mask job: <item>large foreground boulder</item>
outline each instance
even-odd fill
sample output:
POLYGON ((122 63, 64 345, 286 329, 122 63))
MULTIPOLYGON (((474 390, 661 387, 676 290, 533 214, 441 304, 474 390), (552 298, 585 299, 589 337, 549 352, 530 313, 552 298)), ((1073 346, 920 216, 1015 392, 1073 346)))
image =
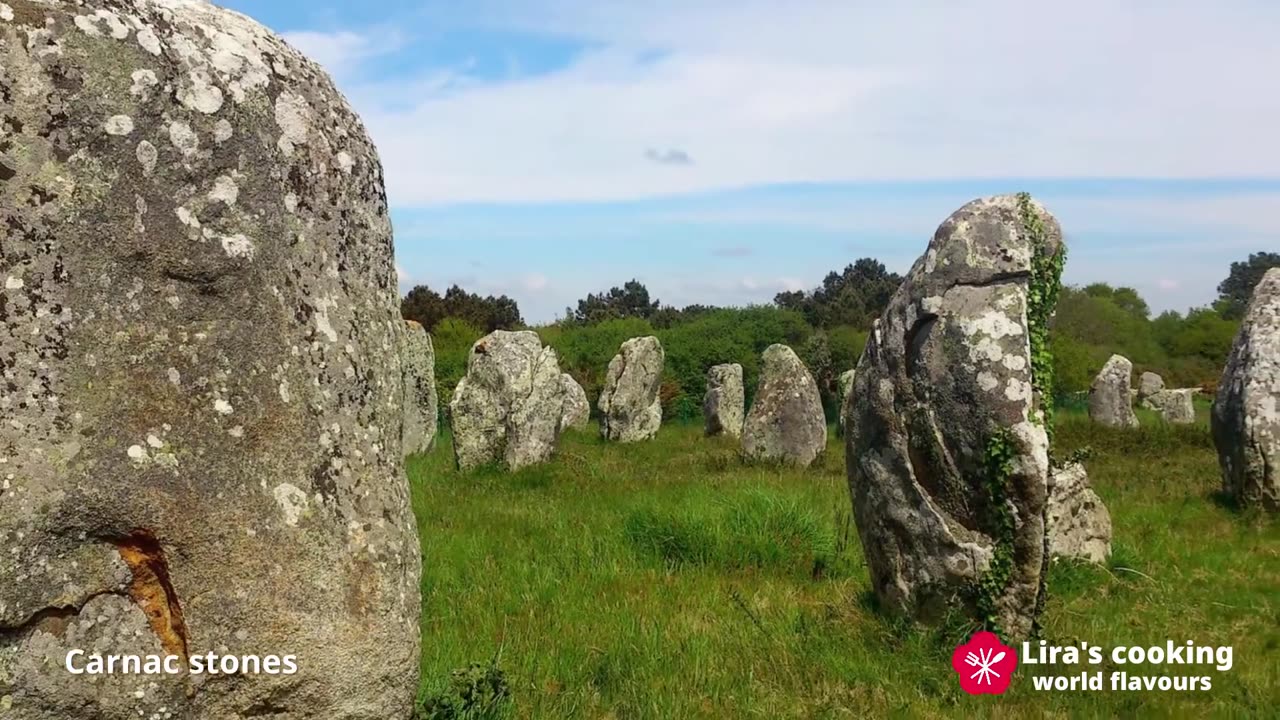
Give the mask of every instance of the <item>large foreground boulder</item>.
POLYGON ((1052 366, 1047 360, 1047 329, 1059 285, 1063 248, 1060 226, 1046 210, 1027 196, 1001 196, 969 202, 944 222, 874 325, 858 367, 846 421, 846 460, 855 516, 874 590, 883 608, 921 621, 938 622, 954 612, 980 622, 994 621, 1009 637, 1028 636, 1043 599, 1049 460, 1044 401, 1052 397, 1052 366))
POLYGON ((1133 410, 1132 404, 1134 397, 1131 386, 1132 364, 1128 359, 1118 355, 1112 355, 1096 377, 1091 386, 1088 399, 1089 415, 1094 422, 1111 427, 1138 427, 1139 423, 1133 410))
POLYGON ((776 343, 765 350, 762 359, 760 381, 743 431, 743 448, 746 456, 754 460, 772 461, 807 467, 826 449, 827 426, 816 382, 807 368, 791 348, 776 343))
POLYGON ((0 1, 0 536, 0 716, 15 720, 158 718, 407 718, 419 684, 420 549, 401 460, 403 322, 399 315, 391 233, 379 159, 360 121, 324 72, 260 24, 205 2, 161 0, 0 1), (71 675, 63 665, 72 649, 105 655, 175 655, 182 670, 194 656, 258 656, 262 671, 223 675, 71 675), (297 672, 262 658, 291 655, 297 672))
POLYGON ((1159 412, 1164 420, 1172 424, 1193 424, 1195 420, 1194 397, 1196 391, 1192 389, 1168 389, 1158 391, 1146 397, 1142 404, 1146 407, 1159 412))
POLYGON ((726 435, 736 438, 742 437, 745 408, 745 400, 743 368, 740 364, 723 364, 714 366, 709 370, 707 378, 707 389, 704 399, 703 407, 705 434, 709 436, 726 435))
POLYGON ((564 394, 564 401, 560 426, 562 430, 568 428, 583 429, 589 426, 590 420, 590 404, 584 388, 569 373, 563 373, 562 378, 562 383, 564 394))
POLYGON ((466 374, 456 387, 449 407, 457 466, 463 470, 494 464, 513 470, 550 460, 556 446, 563 416, 565 393, 557 356, 553 348, 543 347, 538 335, 532 331, 509 332, 498 330, 477 341, 470 351, 466 374))
POLYGON ((1048 545, 1051 556, 1105 564, 1111 553, 1112 527, 1108 510, 1091 487, 1084 467, 1077 462, 1052 472, 1050 477, 1049 496, 1046 514, 1048 545))
POLYGON ((1269 270, 1257 286, 1235 341, 1220 383, 1212 414, 1212 431, 1222 470, 1225 492, 1243 506, 1258 506, 1280 513, 1280 268, 1269 270))
POLYGON ((438 422, 438 397, 434 373, 435 363, 432 339, 420 323, 406 320, 406 334, 402 357, 404 380, 404 404, 403 451, 405 456, 428 452, 434 446, 438 422))
POLYGON ((601 432, 606 439, 626 443, 652 439, 661 427, 662 409, 659 394, 665 361, 664 351, 657 337, 650 336, 630 339, 623 343, 618 354, 610 362, 603 390, 597 403, 601 412, 601 432))

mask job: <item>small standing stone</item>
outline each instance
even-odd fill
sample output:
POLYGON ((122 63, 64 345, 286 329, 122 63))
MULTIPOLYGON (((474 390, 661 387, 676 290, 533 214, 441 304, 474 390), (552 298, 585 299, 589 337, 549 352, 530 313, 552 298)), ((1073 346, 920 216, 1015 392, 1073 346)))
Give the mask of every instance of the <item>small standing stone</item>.
POLYGON ((850 369, 842 374, 838 380, 839 404, 838 431, 843 435, 845 429, 846 417, 856 375, 856 370, 850 369))
POLYGON ((420 324, 414 321, 406 321, 406 332, 402 363, 404 383, 404 401, 403 450, 406 457, 413 454, 429 452, 434 445, 437 430, 438 412, 438 399, 434 371, 434 351, 431 337, 420 324))
POLYGON ((1273 512, 1280 512, 1280 267, 1268 271, 1256 287, 1221 379, 1212 414, 1212 431, 1223 475, 1224 491, 1242 506, 1259 506, 1273 512))
POLYGON ((564 408, 564 387, 556 353, 552 347, 543 347, 537 334, 531 331, 511 332, 499 330, 477 341, 471 349, 466 376, 458 384, 450 404, 455 452, 459 468, 468 469, 490 464, 501 464, 510 471, 548 461, 555 450, 564 408))
POLYGON ((745 404, 743 369, 740 364, 722 364, 710 368, 707 380, 707 390, 704 400, 703 407, 706 436, 713 436, 725 434, 738 439, 742 436, 744 422, 745 404))
POLYGON ((1138 391, 1138 400, 1142 402, 1159 392, 1165 389, 1165 384, 1163 378, 1158 374, 1151 372, 1145 372, 1140 376, 1138 391))
POLYGON ((1132 363, 1121 355, 1112 355, 1092 384, 1089 395, 1089 415, 1093 421, 1106 426, 1136 428, 1139 424, 1132 407, 1131 383, 1132 363))
POLYGON ((1194 399, 1195 389, 1168 389, 1156 392, 1145 399, 1144 406, 1160 413, 1165 421, 1172 424, 1193 424, 1195 420, 1194 399))
POLYGON ((662 409, 659 394, 665 361, 665 353, 657 337, 647 336, 628 340, 622 344, 619 354, 610 362, 604 388, 599 399, 602 435, 608 440, 627 443, 652 439, 661 427, 662 409))
POLYGON ((1090 486, 1086 471, 1080 463, 1073 463, 1050 474, 1048 502, 1046 512, 1046 525, 1051 556, 1085 560, 1096 563, 1105 563, 1111 552, 1112 526, 1108 510, 1090 486))
POLYGON ((583 429, 590 424, 590 405, 585 390, 569 373, 563 373, 562 378, 565 398, 561 423, 561 430, 568 428, 583 429))
POLYGON ((745 422, 743 437, 744 452, 750 459, 782 462, 807 468, 826 448, 827 426, 816 382, 807 368, 791 348, 777 343, 764 351, 759 387, 745 422))

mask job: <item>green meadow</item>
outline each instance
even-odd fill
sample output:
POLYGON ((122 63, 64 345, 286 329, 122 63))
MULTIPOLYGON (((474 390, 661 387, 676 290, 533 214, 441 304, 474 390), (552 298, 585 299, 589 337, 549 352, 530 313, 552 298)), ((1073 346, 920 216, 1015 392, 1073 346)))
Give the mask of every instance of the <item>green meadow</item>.
MULTIPOLYGON (((1211 692, 1036 692, 1028 676, 1045 670, 1023 665, 1006 696, 974 698, 961 692, 949 662, 966 629, 918 627, 884 616, 876 608, 850 509, 842 444, 832 431, 827 454, 807 470, 744 464, 733 441, 704 438, 697 425, 667 425, 652 443, 607 445, 593 433, 566 433, 553 463, 515 473, 456 471, 447 431, 431 453, 409 459, 408 469, 423 546, 421 718, 719 718, 998 717, 1264 717, 1280 709, 1280 523, 1231 508, 1218 497, 1219 474, 1207 424, 1174 428, 1145 413, 1141 430, 1123 431, 1094 427, 1078 408, 1059 412, 1057 446, 1063 454, 1086 448, 1092 484, 1111 510, 1115 555, 1105 568, 1057 561, 1051 571, 1042 638, 1056 645, 1163 645, 1167 642, 1234 646, 1234 668, 1222 674, 1213 668, 1145 667, 1134 674, 1207 675, 1214 681, 1211 692)), ((1073 672, 1119 669, 1109 664, 1073 672)))

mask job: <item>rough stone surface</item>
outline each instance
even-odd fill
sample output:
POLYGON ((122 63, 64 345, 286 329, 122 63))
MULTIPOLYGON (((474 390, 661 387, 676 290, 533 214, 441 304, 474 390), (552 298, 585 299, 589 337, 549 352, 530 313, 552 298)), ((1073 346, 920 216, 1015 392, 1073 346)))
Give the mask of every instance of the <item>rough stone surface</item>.
POLYGON ((780 462, 807 467, 826 449, 827 425, 816 383, 810 372, 790 347, 774 344, 763 353, 759 387, 746 420, 743 435, 743 449, 749 459, 780 462))
POLYGON ((845 430, 846 416, 848 412, 848 407, 856 375, 856 369, 851 369, 841 374, 837 382, 840 405, 840 413, 838 419, 838 430, 842 436, 845 430))
POLYGON ((743 369, 740 364, 723 364, 714 366, 709 370, 707 378, 707 391, 704 398, 703 408, 705 432, 708 436, 726 435, 736 438, 742 437, 745 409, 745 398, 743 369))
POLYGON ((1244 506, 1260 506, 1274 512, 1280 512, 1280 268, 1268 271, 1256 288, 1221 379, 1212 414, 1212 429, 1223 475, 1225 492, 1244 506))
POLYGON ((404 404, 403 449, 406 456, 430 451, 434 444, 437 431, 438 415, 438 398, 434 370, 435 366, 434 351, 431 337, 420 324, 414 321, 406 321, 406 333, 402 359, 404 378, 404 404))
POLYGON ((566 372, 562 376, 562 382, 564 393, 564 403, 560 429, 570 428, 583 429, 589 426, 590 420, 590 406, 585 389, 570 375, 566 372))
POLYGON ((402 464, 402 325, 380 161, 360 121, 323 71, 261 26, 241 15, 195 0, 0 0, 0 449, 0 716, 18 720, 157 718, 407 718, 418 686, 420 549, 402 464), (300 671, 293 675, 99 677, 93 683, 61 669, 71 647, 111 654, 296 654, 300 671))
MULTIPOLYGON (((980 619, 986 602, 1002 630, 1014 637, 1027 636, 1040 606, 1046 565, 1044 516, 1049 476, 1048 441, 1033 383, 1027 309, 1037 242, 1027 228, 1018 196, 1002 196, 969 202, 943 223, 874 326, 856 372, 852 399, 847 407, 846 458, 855 516, 875 591, 884 608, 926 622, 941 622, 953 608, 980 619), (994 478, 989 457, 994 447, 1008 452, 1007 468, 994 478), (997 557, 1008 558, 1007 576, 997 580, 989 574, 997 557), (992 486, 1002 488, 1004 503, 992 503, 992 486), (999 590, 980 590, 982 579, 991 577, 999 590)), ((1036 202, 1027 205, 1044 226, 1042 254, 1051 258, 1062 250, 1062 233, 1056 220, 1036 202)))
POLYGON ((607 440, 623 442, 637 442, 653 438, 661 427, 662 411, 659 393, 665 360, 664 350, 655 336, 628 339, 609 365, 604 388, 598 402, 601 413, 601 433, 607 440))
POLYGON ((1165 389, 1165 384, 1163 378, 1158 374, 1151 372, 1144 372, 1140 377, 1137 392, 1137 399, 1141 402, 1161 391, 1165 389))
POLYGON ((1104 366, 1091 385, 1088 400, 1090 418, 1095 422, 1112 427, 1138 427, 1139 423, 1132 407, 1133 396, 1131 390, 1132 363, 1127 359, 1119 355, 1113 355, 1104 366))
POLYGON ((1193 424, 1195 420, 1195 413, 1193 400, 1195 393, 1195 389, 1168 389, 1156 392, 1147 397, 1144 402, 1144 406, 1159 412, 1165 421, 1174 424, 1193 424))
POLYGON ((499 330, 477 341, 470 351, 466 375, 456 387, 450 405, 454 446, 458 466, 464 470, 494 463, 513 470, 550 460, 557 444, 565 401, 563 378, 554 349, 543 346, 537 334, 531 331, 511 332, 499 330))
POLYGON ((1076 463, 1054 471, 1050 476, 1049 496, 1046 514, 1046 524, 1051 556, 1105 563, 1111 553, 1112 526, 1108 510, 1090 486, 1087 474, 1083 466, 1076 463))

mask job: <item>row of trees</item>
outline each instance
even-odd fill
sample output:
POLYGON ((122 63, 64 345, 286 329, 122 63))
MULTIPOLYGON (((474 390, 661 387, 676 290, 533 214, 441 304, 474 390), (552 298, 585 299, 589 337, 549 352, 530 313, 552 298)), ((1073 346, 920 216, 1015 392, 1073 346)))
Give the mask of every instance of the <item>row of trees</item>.
MULTIPOLYGON (((749 394, 758 380, 760 354, 776 341, 793 346, 815 375, 830 417, 837 413, 836 381, 840 373, 855 366, 873 320, 881 314, 903 278, 873 259, 865 258, 826 276, 814 291, 778 293, 772 305, 722 309, 698 305, 678 309, 663 305, 637 279, 582 299, 557 323, 534 328, 560 355, 563 368, 581 382, 593 399, 600 391, 608 363, 626 338, 656 334, 667 352, 667 369, 662 394, 666 416, 691 419, 699 416, 707 368, 726 361, 743 364, 749 394)), ((1063 289, 1054 321, 1052 342, 1059 393, 1083 392, 1110 355, 1118 352, 1133 360, 1138 371, 1158 371, 1171 385, 1214 387, 1253 289, 1269 267, 1280 267, 1280 253, 1257 253, 1235 264, 1219 288, 1220 298, 1210 307, 1152 315, 1148 304, 1134 289, 1101 283, 1063 289)), ((404 317, 419 321, 433 333, 437 356, 437 374, 445 402, 464 373, 470 345, 489 331, 524 327, 516 302, 507 297, 480 297, 453 286, 442 296, 421 285, 406 295, 402 307, 404 317)))

